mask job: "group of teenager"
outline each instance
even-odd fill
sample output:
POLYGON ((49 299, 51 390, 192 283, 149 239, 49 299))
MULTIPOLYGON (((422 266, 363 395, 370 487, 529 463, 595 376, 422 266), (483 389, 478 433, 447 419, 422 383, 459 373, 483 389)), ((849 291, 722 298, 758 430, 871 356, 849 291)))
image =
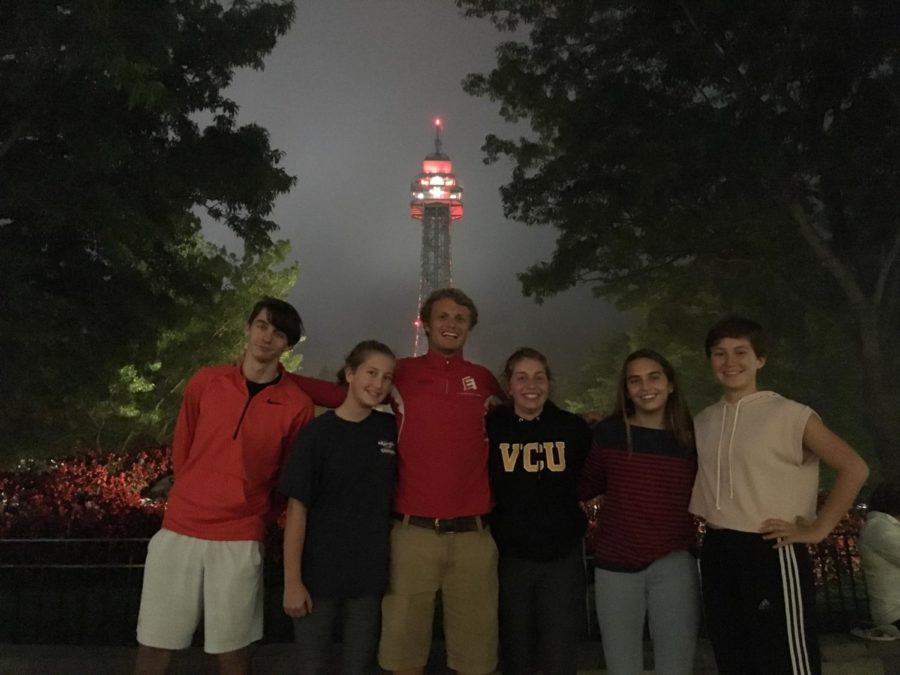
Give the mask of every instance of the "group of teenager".
POLYGON ((399 359, 381 342, 363 341, 348 354, 339 385, 287 373, 278 359, 298 342, 302 325, 295 309, 283 301, 265 298, 249 314, 245 355, 234 365, 203 368, 187 384, 173 443, 174 480, 161 530, 149 545, 138 626, 137 674, 165 672, 173 651, 189 646, 202 616, 206 652, 217 655, 220 673, 249 673, 249 645, 262 637, 262 547, 267 523, 288 503, 284 534, 284 611, 293 618, 298 648, 297 673, 332 673, 334 630, 341 632, 341 672, 373 673, 377 666, 396 673, 423 673, 429 657, 436 601, 440 597, 448 667, 461 674, 491 674, 499 664, 503 673, 574 674, 584 603, 583 544, 588 512, 598 516, 587 537, 594 568, 596 608, 608 672, 618 675, 641 673, 645 619, 649 623, 656 673, 692 674, 700 616, 704 613, 718 668, 723 674, 821 673, 814 623, 812 573, 805 546, 825 538, 851 506, 869 471, 862 459, 806 406, 757 387, 757 374, 767 359, 766 336, 756 322, 731 316, 711 328, 704 348, 724 396, 692 419, 673 368, 661 354, 645 348, 628 355, 616 380, 616 410, 593 426, 550 401, 551 373, 546 356, 531 348, 518 349, 507 359, 500 384, 490 371, 463 358, 463 347, 479 318, 475 303, 457 288, 432 292, 419 311, 429 348, 424 356, 399 359), (836 470, 834 485, 817 514, 819 460, 836 470), (697 517, 706 526, 698 574, 697 517), (314 419, 314 404, 330 410, 314 419))

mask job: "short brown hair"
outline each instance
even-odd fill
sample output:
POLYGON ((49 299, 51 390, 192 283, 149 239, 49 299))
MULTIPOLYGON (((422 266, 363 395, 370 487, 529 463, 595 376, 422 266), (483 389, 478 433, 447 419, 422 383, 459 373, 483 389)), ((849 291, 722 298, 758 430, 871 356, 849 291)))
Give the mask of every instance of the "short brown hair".
POLYGON ((470 328, 472 328, 477 324, 478 316, 478 311, 473 301, 462 291, 456 288, 444 288, 433 291, 426 299, 420 310, 419 316, 422 323, 427 324, 430 318, 430 315, 433 305, 437 302, 444 299, 450 299, 459 305, 467 308, 470 312, 470 328))
POLYGON ((728 316, 718 321, 708 332, 705 341, 705 355, 710 358, 712 348, 724 338, 745 338, 749 340, 757 357, 764 358, 768 356, 768 339, 761 325, 750 319, 739 316, 728 316))

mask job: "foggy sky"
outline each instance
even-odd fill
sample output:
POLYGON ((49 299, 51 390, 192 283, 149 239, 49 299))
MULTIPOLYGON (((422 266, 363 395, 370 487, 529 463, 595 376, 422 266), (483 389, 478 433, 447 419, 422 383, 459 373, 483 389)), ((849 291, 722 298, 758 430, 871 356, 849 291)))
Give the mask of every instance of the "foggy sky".
MULTIPOLYGON (((552 254, 556 232, 548 227, 531 228, 504 219, 498 189, 510 177, 510 163, 483 165, 481 146, 487 133, 516 137, 527 129, 510 127, 498 116, 498 105, 463 93, 460 82, 468 72, 487 72, 494 64, 494 47, 503 37, 485 21, 462 18, 451 0, 297 0, 297 21, 267 58, 265 70, 240 72, 228 94, 240 105, 240 123, 258 123, 270 131, 272 146, 286 153, 281 165, 299 180, 295 188, 277 202, 274 218, 281 228, 276 236, 292 242, 292 257, 300 263, 300 279, 288 299, 299 308, 309 334, 302 346, 305 373, 317 375, 323 367, 336 370, 346 352, 360 339, 382 339, 400 355, 412 353, 421 243, 421 224, 409 218, 409 187, 426 154, 433 151, 433 118, 444 119, 443 146, 464 189, 465 218, 452 226, 452 270, 454 285, 468 293, 479 307, 480 320, 465 349, 466 357, 497 371, 508 354, 521 345, 543 350, 559 374, 571 375, 580 365, 590 347, 623 322, 619 314, 582 287, 538 304, 522 296, 516 273, 552 254)), ((207 230, 207 236, 220 244, 234 241, 220 230, 207 230)))

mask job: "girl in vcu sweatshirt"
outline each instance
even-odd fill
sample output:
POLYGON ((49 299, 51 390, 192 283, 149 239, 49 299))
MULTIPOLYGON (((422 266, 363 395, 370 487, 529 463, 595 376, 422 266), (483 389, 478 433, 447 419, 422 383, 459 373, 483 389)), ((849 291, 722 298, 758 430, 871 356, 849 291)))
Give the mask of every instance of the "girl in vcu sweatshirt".
POLYGON ((499 606, 501 660, 503 675, 517 675, 539 670, 547 675, 573 675, 576 671, 576 651, 584 593, 582 539, 587 522, 575 496, 577 480, 590 445, 590 429, 580 417, 557 408, 549 399, 550 373, 546 357, 535 349, 523 348, 510 355, 503 375, 512 403, 494 410, 486 421, 490 445, 489 466, 495 506, 491 516, 491 529, 499 550, 500 601, 499 606))

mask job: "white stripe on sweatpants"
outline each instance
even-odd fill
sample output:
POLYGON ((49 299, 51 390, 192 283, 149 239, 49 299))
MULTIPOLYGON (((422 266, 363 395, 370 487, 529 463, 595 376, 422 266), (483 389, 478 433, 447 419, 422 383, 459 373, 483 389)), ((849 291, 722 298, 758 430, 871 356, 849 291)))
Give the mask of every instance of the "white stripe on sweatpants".
POLYGON ((811 675, 805 636, 804 613, 798 563, 793 546, 787 546, 778 550, 782 581, 785 611, 785 619, 789 651, 794 675, 811 675))

